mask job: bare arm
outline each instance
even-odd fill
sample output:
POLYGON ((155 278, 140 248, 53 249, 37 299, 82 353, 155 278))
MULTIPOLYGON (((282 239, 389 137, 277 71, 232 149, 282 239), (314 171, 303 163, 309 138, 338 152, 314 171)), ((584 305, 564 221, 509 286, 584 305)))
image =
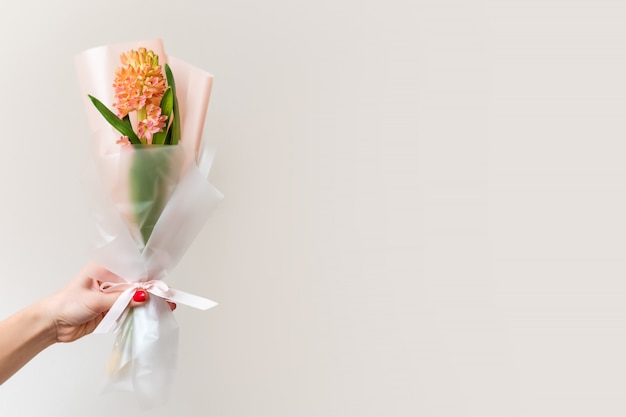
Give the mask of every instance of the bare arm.
POLYGON ((5 320, 0 323, 0 384, 4 383, 5 381, 37 354, 56 341, 56 333, 53 325, 37 304, 24 309, 5 320))

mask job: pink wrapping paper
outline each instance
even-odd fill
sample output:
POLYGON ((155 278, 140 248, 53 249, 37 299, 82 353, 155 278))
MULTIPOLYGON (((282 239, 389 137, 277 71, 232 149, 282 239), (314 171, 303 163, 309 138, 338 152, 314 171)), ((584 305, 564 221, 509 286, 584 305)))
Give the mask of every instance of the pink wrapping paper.
POLYGON ((173 379, 176 363, 178 340, 178 327, 165 300, 170 300, 202 309, 214 306, 214 302, 170 287, 163 282, 178 263, 206 220, 211 210, 224 196, 207 181, 212 156, 208 153, 200 153, 203 127, 212 85, 211 75, 182 61, 166 56, 160 39, 94 48, 84 52, 76 57, 76 67, 86 109, 95 164, 93 173, 89 178, 89 198, 98 229, 98 240, 91 259, 118 275, 117 288, 125 290, 95 332, 117 331, 118 335, 109 367, 111 374, 108 389, 133 391, 145 406, 154 406, 166 402, 173 379), (168 188, 169 199, 159 218, 149 239, 145 244, 138 244, 137 231, 129 221, 128 192, 129 159, 135 151, 132 147, 115 144, 120 134, 111 127, 87 98, 87 93, 96 97, 109 107, 114 101, 112 82, 120 54, 140 47, 151 49, 159 55, 161 65, 169 63, 175 79, 181 118, 181 139, 179 145, 166 146, 163 151, 171 155, 173 169, 177 172, 168 188), (146 289, 152 294, 146 306, 130 310, 127 305, 137 287, 146 289))

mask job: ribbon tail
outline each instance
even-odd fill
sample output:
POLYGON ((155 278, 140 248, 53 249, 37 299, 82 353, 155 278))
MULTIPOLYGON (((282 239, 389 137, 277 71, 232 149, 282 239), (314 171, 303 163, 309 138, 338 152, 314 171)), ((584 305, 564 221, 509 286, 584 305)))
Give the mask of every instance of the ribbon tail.
POLYGON ((197 309, 203 310, 207 310, 218 305, 218 303, 209 299, 191 294, 180 290, 170 288, 170 293, 167 299, 176 303, 184 304, 197 309))
POLYGON ((109 311, 93 332, 95 334, 105 334, 110 332, 117 323, 119 319, 123 314, 131 300, 135 291, 135 288, 129 288, 120 294, 120 295, 109 311))

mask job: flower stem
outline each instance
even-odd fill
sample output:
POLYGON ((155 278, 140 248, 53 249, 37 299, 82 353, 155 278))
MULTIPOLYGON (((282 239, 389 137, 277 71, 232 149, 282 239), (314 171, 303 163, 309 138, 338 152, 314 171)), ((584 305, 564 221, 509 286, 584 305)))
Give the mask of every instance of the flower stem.
POLYGON ((147 118, 147 112, 146 107, 142 107, 144 108, 139 109, 136 111, 137 115, 137 122, 144 120, 147 118))

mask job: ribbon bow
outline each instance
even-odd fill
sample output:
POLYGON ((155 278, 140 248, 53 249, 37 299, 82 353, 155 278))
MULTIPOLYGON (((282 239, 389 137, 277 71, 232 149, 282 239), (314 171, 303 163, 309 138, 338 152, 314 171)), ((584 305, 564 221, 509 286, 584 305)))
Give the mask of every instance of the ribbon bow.
POLYGON ((148 281, 124 282, 103 282, 99 289, 104 292, 110 292, 123 291, 103 319, 95 329, 93 333, 101 334, 110 332, 118 322, 122 321, 128 311, 127 308, 136 290, 141 289, 146 291, 151 294, 169 301, 186 305, 202 310, 207 310, 219 304, 211 300, 178 290, 173 289, 160 280, 152 280, 148 281))

